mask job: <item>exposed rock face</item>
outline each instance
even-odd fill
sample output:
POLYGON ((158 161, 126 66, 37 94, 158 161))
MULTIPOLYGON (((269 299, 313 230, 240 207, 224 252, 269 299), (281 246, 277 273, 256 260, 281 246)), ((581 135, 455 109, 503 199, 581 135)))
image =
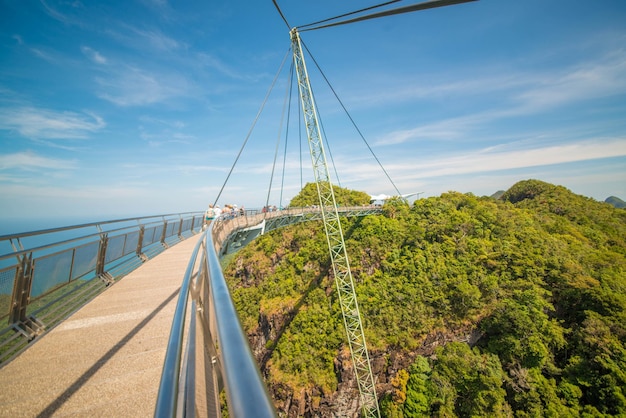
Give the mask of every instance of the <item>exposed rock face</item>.
MULTIPOLYGON (((358 417, 360 409, 359 395, 349 350, 345 345, 338 352, 334 362, 334 368, 338 383, 337 390, 331 394, 325 394, 321 389, 314 387, 295 392, 285 384, 274 385, 268 388, 280 417, 358 417)), ((370 361, 373 373, 377 382, 377 394, 379 399, 394 389, 390 383, 400 370, 406 370, 414 361, 417 355, 430 356, 437 347, 452 341, 464 341, 473 346, 481 336, 480 332, 474 329, 464 329, 454 333, 432 332, 425 337, 420 347, 414 352, 391 348, 388 352, 370 352, 370 361)), ((267 341, 275 341, 280 337, 279 333, 291 319, 291 313, 278 312, 271 315, 260 314, 258 327, 248 335, 251 347, 263 374, 267 376, 267 365, 272 353, 272 345, 267 341)))

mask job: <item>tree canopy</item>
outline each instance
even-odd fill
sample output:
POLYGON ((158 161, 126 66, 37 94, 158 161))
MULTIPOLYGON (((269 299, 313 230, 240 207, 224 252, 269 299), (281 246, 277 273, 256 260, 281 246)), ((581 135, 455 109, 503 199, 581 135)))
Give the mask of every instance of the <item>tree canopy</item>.
MULTIPOLYGON (((377 378, 382 415, 390 417, 437 416, 624 416, 626 412, 626 211, 572 193, 565 188, 533 179, 515 184, 498 199, 451 192, 435 197, 417 200, 410 208, 395 202, 384 208, 384 215, 346 220, 344 230, 368 345, 377 378)), ((276 400, 287 393, 306 393, 310 408, 318 407, 342 388, 346 343, 321 224, 310 223, 293 226, 262 236, 242 250, 226 270, 233 296, 276 400)))
MULTIPOLYGON (((352 190, 333 185, 333 191, 336 201, 339 206, 358 206, 365 205, 370 203, 370 195, 364 192, 352 190)), ((303 207, 319 205, 319 201, 316 183, 307 183, 301 191, 290 202, 289 206, 294 207, 303 207)))

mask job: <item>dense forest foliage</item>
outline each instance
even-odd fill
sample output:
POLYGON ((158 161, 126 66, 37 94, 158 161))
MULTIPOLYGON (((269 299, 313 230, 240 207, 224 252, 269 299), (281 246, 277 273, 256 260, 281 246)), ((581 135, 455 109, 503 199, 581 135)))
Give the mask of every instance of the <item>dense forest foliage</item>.
MULTIPOLYGON (((341 206, 358 206, 370 204, 370 195, 364 192, 351 190, 334 185, 332 185, 333 191, 337 204, 341 206)), ((319 201, 316 183, 307 183, 301 191, 291 201, 289 205, 291 207, 305 207, 319 205, 319 201)))
MULTIPOLYGON (((497 416, 533 417, 626 416, 626 211, 572 193, 565 188, 534 180, 519 182, 497 199, 450 192, 441 196, 418 200, 411 206, 398 199, 384 205, 384 215, 344 220, 344 230, 383 416, 390 417, 438 416, 442 417, 497 416)), ((320 223, 295 225, 260 237, 239 253, 226 270, 234 299, 279 411, 294 415, 329 416, 339 402, 338 394, 350 373, 345 334, 329 265, 325 238, 320 223), (294 410, 296 400, 307 403, 294 410)))

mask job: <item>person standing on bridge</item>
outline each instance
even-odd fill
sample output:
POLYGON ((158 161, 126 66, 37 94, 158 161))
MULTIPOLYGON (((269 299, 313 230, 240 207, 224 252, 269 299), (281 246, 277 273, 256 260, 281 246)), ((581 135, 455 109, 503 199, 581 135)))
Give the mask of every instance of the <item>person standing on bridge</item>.
POLYGON ((208 208, 205 213, 205 227, 207 227, 210 222, 216 217, 214 209, 213 204, 210 204, 208 208))

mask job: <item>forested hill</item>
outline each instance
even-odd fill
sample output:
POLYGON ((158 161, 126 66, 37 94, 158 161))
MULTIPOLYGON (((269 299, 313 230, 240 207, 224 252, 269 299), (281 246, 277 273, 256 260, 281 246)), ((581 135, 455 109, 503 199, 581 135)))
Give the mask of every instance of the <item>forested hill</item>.
POLYGON ((605 202, 610 204, 615 207, 620 208, 626 208, 626 202, 619 198, 614 196, 609 196, 605 201, 605 202))
MULTIPOLYGON (((382 413, 388 417, 443 416, 500 416, 533 417, 626 416, 626 211, 580 196, 560 187, 531 179, 514 185, 498 199, 451 192, 438 197, 417 200, 411 207, 398 200, 385 204, 384 215, 346 220, 343 225, 382 413)), ((308 223, 279 230, 261 237, 242 250, 226 269, 236 304, 279 412, 292 416, 357 416, 357 397, 341 314, 330 269, 322 224, 308 223)))

